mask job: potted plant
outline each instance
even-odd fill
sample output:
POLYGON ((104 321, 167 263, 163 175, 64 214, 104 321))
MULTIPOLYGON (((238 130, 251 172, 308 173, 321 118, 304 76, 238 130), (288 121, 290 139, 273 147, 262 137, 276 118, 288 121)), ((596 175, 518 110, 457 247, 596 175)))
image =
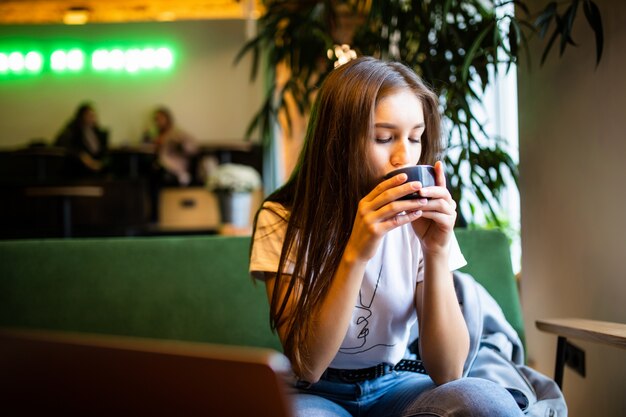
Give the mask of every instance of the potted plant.
POLYGON ((301 114, 307 114, 320 83, 347 52, 399 60, 409 65, 438 92, 447 129, 448 152, 445 160, 453 198, 459 202, 477 200, 485 211, 488 221, 499 222, 499 194, 505 188, 508 176, 517 184, 517 166, 503 145, 502 139, 489 137, 475 113, 473 105, 479 102, 487 86, 494 81, 494 73, 519 62, 520 51, 527 51, 530 37, 536 36, 546 40, 542 61, 546 60, 554 45, 558 44, 561 55, 568 45, 575 45, 571 35, 577 12, 581 9, 596 38, 596 64, 600 61, 603 45, 602 24, 598 8, 592 0, 577 0, 551 1, 538 13, 529 12, 526 0, 425 0, 419 1, 389 0, 265 0, 265 13, 259 18, 259 33, 243 47, 237 59, 248 53, 253 53, 252 76, 256 75, 260 67, 260 58, 265 57, 270 73, 283 64, 289 71, 288 80, 280 85, 272 76, 263 105, 249 125, 248 135, 258 128, 266 145, 269 141, 280 113, 286 117, 288 130, 293 109, 301 114), (517 13, 513 13, 512 3, 517 7, 517 13))
POLYGON ((253 168, 246 165, 230 163, 225 163, 215 167, 212 171, 208 173, 206 185, 207 189, 215 193, 218 200, 220 211, 222 224, 230 224, 236 227, 243 228, 248 227, 250 222, 252 195, 253 191, 260 189, 261 185, 261 178, 259 173, 253 168))

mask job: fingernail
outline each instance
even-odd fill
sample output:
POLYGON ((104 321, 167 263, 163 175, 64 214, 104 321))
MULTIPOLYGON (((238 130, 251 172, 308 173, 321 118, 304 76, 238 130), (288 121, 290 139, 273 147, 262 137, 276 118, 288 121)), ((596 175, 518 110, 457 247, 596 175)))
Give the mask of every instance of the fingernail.
POLYGON ((421 183, 419 181, 415 181, 411 183, 411 188, 415 190, 417 190, 421 187, 421 183))

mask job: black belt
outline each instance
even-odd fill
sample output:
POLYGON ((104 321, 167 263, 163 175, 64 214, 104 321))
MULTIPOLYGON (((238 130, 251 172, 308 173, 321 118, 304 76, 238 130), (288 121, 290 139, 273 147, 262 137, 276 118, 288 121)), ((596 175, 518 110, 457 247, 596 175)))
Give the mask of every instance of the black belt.
POLYGON ((421 360, 414 360, 404 359, 394 366, 386 363, 381 363, 373 367, 358 369, 345 369, 327 368, 327 369, 322 376, 322 379, 333 380, 339 380, 343 382, 354 383, 374 379, 385 375, 395 371, 404 371, 427 374, 421 360))

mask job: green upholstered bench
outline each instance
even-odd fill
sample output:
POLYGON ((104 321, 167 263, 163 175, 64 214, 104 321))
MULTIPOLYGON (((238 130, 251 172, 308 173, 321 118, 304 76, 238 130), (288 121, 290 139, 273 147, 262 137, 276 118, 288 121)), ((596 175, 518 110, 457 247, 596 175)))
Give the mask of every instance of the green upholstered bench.
POLYGON ((249 237, 170 237, 8 241, 0 242, 0 326, 22 327, 192 341, 280 348, 279 340, 269 329, 268 309, 264 286, 254 284, 248 273, 249 237))
MULTIPOLYGON (((277 337, 269 330, 268 305, 263 284, 253 284, 248 272, 249 237, 195 237, 118 238, 0 241, 0 327, 15 327, 95 333, 265 347, 281 349, 277 337)), ((494 231, 458 230, 456 235, 469 264, 462 270, 473 275, 486 286, 502 307, 508 319, 523 338, 523 326, 518 296, 511 265, 508 241, 502 233, 494 231)))
POLYGON ((460 270, 471 275, 486 288, 502 309, 507 320, 517 332, 523 343, 525 340, 525 335, 523 319, 517 283, 512 266, 509 240, 504 233, 494 230, 478 230, 456 229, 455 234, 468 264, 460 270))

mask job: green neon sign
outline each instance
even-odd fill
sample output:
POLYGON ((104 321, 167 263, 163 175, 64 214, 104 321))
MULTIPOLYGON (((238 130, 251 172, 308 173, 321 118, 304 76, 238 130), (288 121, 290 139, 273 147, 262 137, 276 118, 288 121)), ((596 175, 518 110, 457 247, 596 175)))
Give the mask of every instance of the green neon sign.
POLYGON ((72 49, 67 51, 63 50, 55 50, 50 56, 50 67, 52 71, 58 72, 69 71, 77 72, 84 69, 85 59, 85 55, 83 51, 79 49, 72 49))
POLYGON ((148 47, 146 48, 114 48, 108 49, 100 48, 89 53, 79 48, 57 49, 48 54, 36 50, 26 51, 0 51, 0 76, 7 75, 27 75, 40 74, 47 69, 55 73, 77 73, 87 71, 91 71, 99 73, 108 72, 119 72, 134 73, 152 71, 168 71, 174 66, 175 57, 171 48, 165 47, 148 47))
POLYGON ((103 49, 96 50, 91 56, 91 67, 96 71, 119 70, 124 70, 128 72, 133 72, 158 69, 165 70, 169 69, 173 66, 174 57, 170 49, 163 47, 161 48, 147 48, 141 49, 135 48, 126 50, 118 49, 113 49, 109 50, 103 49))
POLYGON ((0 74, 9 72, 16 73, 21 73, 25 72, 30 73, 36 73, 40 72, 43 66, 43 58, 40 52, 32 51, 25 54, 18 52, 4 53, 0 52, 0 74))

